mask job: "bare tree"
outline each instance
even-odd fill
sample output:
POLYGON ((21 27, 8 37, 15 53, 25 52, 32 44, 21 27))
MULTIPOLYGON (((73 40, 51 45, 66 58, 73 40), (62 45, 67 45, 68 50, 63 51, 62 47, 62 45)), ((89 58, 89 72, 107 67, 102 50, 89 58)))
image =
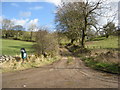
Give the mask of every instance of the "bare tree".
POLYGON ((56 37, 57 36, 53 34, 48 32, 46 28, 40 28, 36 35, 36 44, 34 46, 35 50, 38 56, 39 55, 44 55, 44 57, 48 56, 48 55, 52 56, 57 55, 58 51, 58 42, 56 37))
POLYGON ((11 20, 5 19, 3 19, 2 22, 2 29, 7 30, 11 30, 14 24, 11 20))
POLYGON ((6 30, 11 30, 14 24, 14 22, 12 22, 12 21, 7 19, 3 19, 2 22, 2 30, 4 30, 5 37, 8 38, 9 34, 9 31, 6 30))
POLYGON ((82 22, 82 18, 81 14, 82 12, 75 7, 79 5, 76 4, 82 4, 80 3, 63 3, 60 7, 59 5, 56 15, 56 19, 55 21, 57 25, 57 30, 58 30, 65 34, 71 41, 70 45, 71 43, 72 45, 74 41, 78 39, 79 39, 81 31, 82 24, 81 20, 82 22))
POLYGON ((100 0, 96 2, 92 3, 94 2, 90 2, 87 0, 86 2, 82 2, 85 4, 82 6, 83 18, 84 20, 83 21, 84 27, 83 25, 82 34, 82 38, 81 45, 84 49, 84 44, 86 33, 87 30, 89 26, 92 26, 96 28, 96 18, 94 17, 98 14, 96 14, 98 9, 101 9, 102 1, 103 0, 100 0))
POLYGON ((33 33, 37 28, 37 25, 32 23, 31 25, 30 23, 28 30, 30 30, 31 34, 30 40, 32 41, 33 33))
POLYGON ((68 4, 64 3, 59 7, 58 8, 56 21, 58 22, 58 27, 65 31, 65 30, 70 31, 69 34, 70 32, 69 36, 71 37, 74 37, 75 36, 76 38, 76 34, 79 34, 80 37, 80 34, 82 39, 81 41, 81 45, 84 49, 85 44, 84 46, 85 38, 87 30, 92 27, 97 28, 96 26, 97 22, 97 19, 96 18, 98 14, 97 15, 97 10, 101 9, 102 1, 100 0, 96 2, 90 2, 87 0, 85 1, 87 2, 82 1, 84 2, 81 2, 67 3, 68 4), (77 32, 74 30, 77 29, 77 32), (71 33, 73 35, 71 36, 70 35, 71 33))
POLYGON ((105 34, 105 35, 107 39, 110 35, 114 34, 114 33, 116 30, 115 24, 113 22, 109 22, 103 26, 103 30, 105 34))

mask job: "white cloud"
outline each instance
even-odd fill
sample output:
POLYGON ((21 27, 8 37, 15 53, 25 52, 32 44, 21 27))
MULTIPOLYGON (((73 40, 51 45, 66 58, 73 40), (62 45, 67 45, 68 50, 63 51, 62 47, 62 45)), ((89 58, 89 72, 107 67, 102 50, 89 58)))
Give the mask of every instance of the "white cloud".
POLYGON ((36 24, 37 25, 39 20, 37 19, 32 19, 34 20, 30 20, 28 24, 36 24))
POLYGON ((108 0, 108 2, 119 2, 119 0, 108 0))
POLYGON ((0 23, 2 23, 3 17, 4 16, 0 16, 0 23))
POLYGON ((23 0, 26 2, 46 2, 55 4, 57 7, 61 2, 61 0, 23 0))
POLYGON ((13 21, 15 25, 20 25, 24 26, 27 25, 28 21, 29 23, 29 19, 13 19, 10 21, 13 21))
MULTIPOLYGON (((38 19, 28 20, 30 19, 11 19, 11 21, 13 21, 15 25, 21 25, 26 28, 27 31, 30 24, 34 24, 38 26, 38 19)), ((36 28, 36 30, 37 30, 37 29, 36 28)))
POLYGON ((42 1, 44 0, 23 0, 26 2, 37 2, 42 1))
POLYGON ((0 29, 2 29, 2 24, 3 16, 0 16, 0 29))
POLYGON ((12 6, 19 7, 19 5, 15 3, 11 3, 12 6))
MULTIPOLYGON (((37 19, 32 19, 34 20, 30 20, 27 24, 27 29, 26 27, 27 31, 31 25, 35 25, 38 26, 38 24, 39 20, 37 19)), ((33 31, 38 31, 38 27, 37 27, 33 29, 35 30, 33 31)))
POLYGON ((46 2, 52 3, 56 5, 57 7, 61 2, 61 0, 43 0, 46 2))
MULTIPOLYGON (((101 0, 103 2, 109 3, 110 2, 119 2, 119 0, 101 0)), ((99 0, 89 0, 89 2, 93 1, 91 2, 96 2, 101 1, 99 0)), ((81 1, 82 1, 83 0, 81 0, 81 1)))
MULTIPOLYGON (((56 5, 59 5, 60 4, 62 0, 2 0, 2 2, 47 2, 52 3, 56 5)), ((119 0, 108 0, 106 1, 108 2, 119 2, 119 0)), ((66 1, 73 1, 80 2, 84 0, 63 0, 66 1)), ((100 0, 90 0, 88 1, 92 1, 95 2, 100 0)), ((107 0, 104 0, 103 3, 105 1, 107 0)))
POLYGON ((61 1, 62 0, 2 0, 2 2, 47 2, 52 3, 56 5, 59 5, 61 1))
POLYGON ((38 6, 34 6, 36 7, 31 7, 28 9, 33 10, 39 10, 43 8, 44 7, 38 6))
POLYGON ((30 17, 31 16, 31 12, 27 11, 29 12, 25 12, 21 11, 20 14, 20 16, 25 17, 30 17))

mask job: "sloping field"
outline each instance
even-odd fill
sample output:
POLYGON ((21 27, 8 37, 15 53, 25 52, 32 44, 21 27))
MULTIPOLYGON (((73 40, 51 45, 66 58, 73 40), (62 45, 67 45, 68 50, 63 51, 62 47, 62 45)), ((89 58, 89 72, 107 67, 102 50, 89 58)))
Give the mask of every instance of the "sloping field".
POLYGON ((32 53, 33 53, 33 48, 32 47, 33 43, 32 42, 28 42, 15 40, 4 39, 0 39, 0 41, 2 44, 2 49, 1 47, 2 51, 2 54, 5 55, 14 55, 12 56, 17 55, 21 54, 20 53, 20 49, 22 48, 25 48, 26 50, 29 54, 32 53))
POLYGON ((86 42, 86 47, 90 48, 91 49, 97 48, 110 49, 114 49, 118 48, 118 37, 116 36, 111 36, 108 38, 103 37, 105 38, 97 38, 93 41, 86 42))

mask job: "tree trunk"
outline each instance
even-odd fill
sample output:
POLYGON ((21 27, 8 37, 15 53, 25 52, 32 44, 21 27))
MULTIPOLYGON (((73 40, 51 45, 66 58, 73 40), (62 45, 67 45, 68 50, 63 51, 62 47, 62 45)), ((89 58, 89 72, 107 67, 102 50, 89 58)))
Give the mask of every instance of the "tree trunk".
POLYGON ((5 37, 6 38, 8 38, 8 34, 6 32, 5 37))
POLYGON ((107 38, 110 36, 107 34, 106 37, 107 38))
POLYGON ((32 42, 32 32, 31 30, 31 35, 30 39, 32 42))
POLYGON ((16 33, 16 39, 18 39, 18 33, 16 33))
POLYGON ((81 47, 84 48, 85 47, 84 43, 85 39, 86 34, 85 36, 85 32, 87 29, 87 16, 84 17, 85 22, 84 25, 84 29, 82 31, 82 36, 81 47))
POLYGON ((71 39, 71 42, 68 44, 66 45, 69 46, 73 45, 73 43, 75 40, 76 39, 71 39))
POLYGON ((71 44, 74 44, 72 43, 76 40, 75 39, 71 39, 71 44))
POLYGON ((86 31, 82 30, 82 36, 81 47, 84 48, 84 44, 85 36, 85 32, 86 31))

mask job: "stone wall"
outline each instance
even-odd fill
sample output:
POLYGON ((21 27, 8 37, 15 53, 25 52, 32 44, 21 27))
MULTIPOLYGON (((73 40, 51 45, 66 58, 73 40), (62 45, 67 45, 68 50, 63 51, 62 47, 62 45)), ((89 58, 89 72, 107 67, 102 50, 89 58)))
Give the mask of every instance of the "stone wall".
POLYGON ((11 56, 3 55, 1 56, 0 57, 0 63, 11 60, 15 59, 15 57, 11 56))

